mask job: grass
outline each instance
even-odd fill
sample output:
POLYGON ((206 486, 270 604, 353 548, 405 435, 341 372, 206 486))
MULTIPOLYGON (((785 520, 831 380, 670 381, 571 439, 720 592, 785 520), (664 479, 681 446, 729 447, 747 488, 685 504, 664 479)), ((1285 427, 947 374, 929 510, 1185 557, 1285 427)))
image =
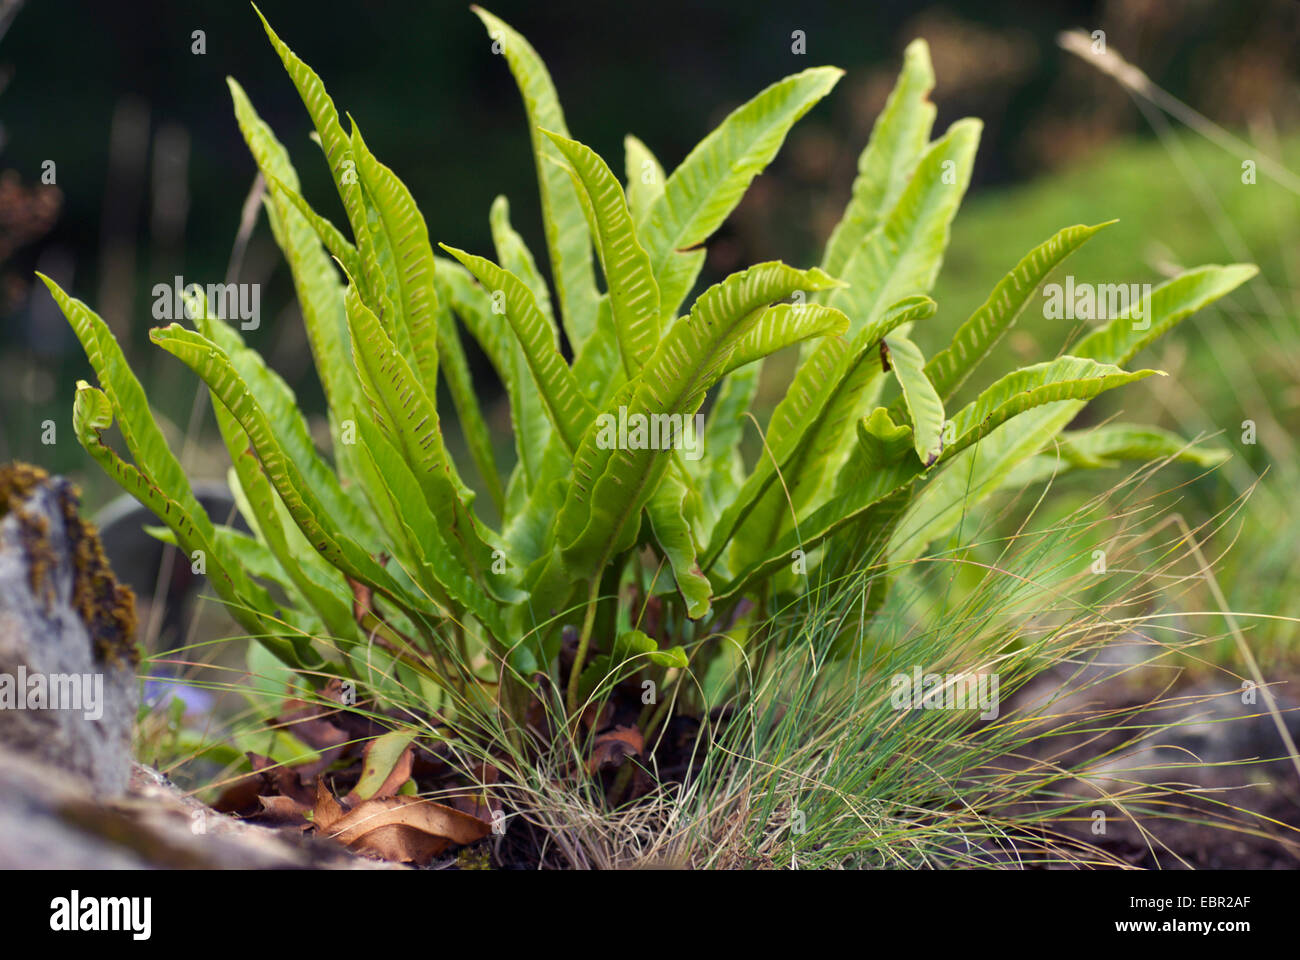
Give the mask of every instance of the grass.
MULTIPOLYGON (((1187 662, 1236 686, 1242 678, 1216 665, 1215 648, 1227 635, 1195 546, 1220 532, 1213 523, 1190 532, 1173 511, 1184 491, 1167 488, 1171 471, 1152 464, 1063 515, 1034 504, 1006 508, 1030 517, 1009 537, 972 524, 965 545, 891 569, 873 567, 819 588, 765 625, 763 649, 745 648, 733 676, 708 684, 686 671, 668 697, 688 689, 704 708, 688 768, 666 775, 649 750, 637 776, 645 792, 629 803, 608 800, 609 780, 579 775, 591 748, 590 733, 570 734, 559 690, 539 703, 540 716, 526 732, 504 728, 499 714, 476 703, 445 704, 474 735, 448 741, 419 685, 387 663, 397 682, 394 702, 361 704, 356 709, 390 727, 408 729, 503 806, 510 829, 492 842, 498 862, 559 867, 744 867, 1128 866, 1088 834, 1099 813, 1138 825, 1155 855, 1176 864, 1178 852, 1160 850, 1156 823, 1170 820, 1259 833, 1260 817, 1186 785, 1195 757, 1152 772, 1142 769, 1143 749, 1188 720, 1187 662), (997 717, 984 722, 970 710, 898 710, 890 703, 891 677, 925 672, 997 674, 1001 708, 997 717), (1119 673, 1099 675, 1094 662, 1119 639, 1142 646, 1142 656, 1119 673), (845 622, 859 630, 858 656, 834 661, 829 645, 845 622), (861 613, 886 578, 895 584, 888 603, 866 619, 861 613), (1093 572, 1093 549, 1107 544, 1107 572, 1093 572), (480 777, 485 761, 501 772, 494 784, 480 777)), ((230 783, 247 767, 234 744, 291 765, 313 757, 275 720, 291 693, 256 671, 261 660, 245 672, 224 665, 190 671, 197 682, 248 707, 226 713, 226 728, 175 735, 179 724, 155 720, 151 749, 174 777, 198 761, 207 772, 188 781, 230 783)), ((179 653, 196 662, 219 645, 179 653)), ((744 644, 743 626, 731 638, 744 644)))

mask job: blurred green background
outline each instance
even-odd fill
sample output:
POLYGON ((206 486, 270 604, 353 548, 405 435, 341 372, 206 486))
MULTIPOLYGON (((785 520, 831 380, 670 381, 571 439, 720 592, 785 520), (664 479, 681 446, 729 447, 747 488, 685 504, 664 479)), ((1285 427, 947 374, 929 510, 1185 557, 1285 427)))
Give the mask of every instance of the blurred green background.
MULTIPOLYGON (((1263 152, 1300 170, 1296 57, 1300 6, 1295 0, 1086 2, 819 3, 815 2, 593 3, 501 1, 487 5, 528 37, 550 67, 572 132, 622 170, 622 137, 634 132, 669 169, 729 111, 784 74, 826 62, 848 70, 836 90, 803 121, 710 246, 702 285, 760 258, 814 264, 848 196, 857 160, 911 37, 928 39, 938 78, 936 135, 961 115, 980 116, 986 126, 970 194, 953 228, 952 246, 935 292, 941 314, 916 338, 934 351, 1024 253, 1065 224, 1121 219, 1073 257, 1066 269, 1082 282, 1158 282, 1171 267, 1251 259, 1264 276, 1141 359, 1176 374, 1108 397, 1087 415, 1162 422, 1190 436, 1217 433, 1239 456, 1188 491, 1191 517, 1224 510, 1268 472, 1244 513, 1242 543, 1225 570, 1235 602, 1294 616, 1296 450, 1293 431, 1300 420, 1300 340, 1296 325, 1300 248, 1296 195, 1262 176, 1243 184, 1239 157, 1174 121, 1152 123, 1117 83, 1056 46, 1061 29, 1104 30, 1107 43, 1164 88, 1263 152), (1240 443, 1244 419, 1258 424, 1258 444, 1240 443), (806 54, 792 52, 793 32, 804 31, 806 54)), ((182 274, 187 282, 221 282, 232 268, 232 245, 255 170, 232 118, 225 76, 235 76, 293 154, 309 201, 341 223, 342 211, 308 132, 310 124, 250 5, 222 0, 114 2, 0 1, 0 405, 0 461, 21 457, 75 477, 95 508, 117 491, 91 466, 71 435, 73 383, 91 370, 61 315, 32 273, 39 268, 99 311, 118 335, 180 450, 198 384, 173 358, 148 346, 153 285, 182 274), (51 419, 57 442, 41 443, 51 419), (54 184, 40 182, 53 161, 54 184)), ((283 38, 323 77, 340 110, 355 116, 373 150, 407 182, 422 206, 432 238, 489 253, 488 209, 497 193, 509 196, 514 223, 537 253, 544 251, 528 132, 514 82, 466 4, 437 2, 308 3, 267 0, 260 7, 283 38)), ((285 268, 262 218, 237 266, 239 281, 261 284, 262 327, 247 335, 317 414, 323 405, 285 268)), ((1069 321, 1044 321, 1034 302, 1000 350, 997 372, 1058 353, 1081 331, 1069 321)), ((185 457, 197 477, 224 479, 225 451, 197 440, 185 457)), ((487 402, 499 390, 481 356, 473 356, 487 402)), ((1290 624, 1268 628, 1277 648, 1291 640, 1290 624)))

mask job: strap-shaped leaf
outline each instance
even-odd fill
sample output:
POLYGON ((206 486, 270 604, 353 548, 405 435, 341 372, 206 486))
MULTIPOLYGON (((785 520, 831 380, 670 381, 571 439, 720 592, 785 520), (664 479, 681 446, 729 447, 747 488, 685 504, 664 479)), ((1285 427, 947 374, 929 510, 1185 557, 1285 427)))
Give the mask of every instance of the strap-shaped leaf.
POLYGON ((421 485, 411 468, 409 459, 397 449, 377 426, 362 418, 359 422, 362 452, 369 458, 376 474, 384 479, 380 494, 388 498, 391 511, 403 526, 402 533, 411 553, 420 565, 420 570, 409 571, 418 584, 422 573, 435 582, 456 606, 456 613, 468 611, 483 624, 493 638, 503 638, 505 634, 499 607, 478 584, 457 558, 458 548, 443 535, 452 531, 442 526, 423 499, 421 485))
POLYGON ((753 584, 791 562, 795 550, 809 551, 883 501, 898 494, 914 481, 920 472, 920 465, 909 457, 885 468, 872 471, 859 471, 855 465, 855 459, 864 455, 860 449, 855 449, 844 469, 863 474, 863 480, 828 500, 806 517, 800 518, 798 529, 787 531, 762 557, 747 564, 714 589, 714 603, 744 593, 753 584))
POLYGON ((277 373, 269 368, 260 354, 246 346, 238 332, 222 320, 209 316, 202 298, 196 298, 192 303, 197 325, 202 334, 220 348, 267 418, 282 450, 291 458, 318 496, 331 517, 345 534, 369 549, 377 548, 368 519, 344 492, 337 476, 317 453, 308 426, 292 390, 277 373))
POLYGON ((801 367, 769 421, 764 453, 711 532, 703 566, 710 572, 734 536, 734 561, 742 566, 766 552, 784 526, 818 496, 823 474, 837 470, 843 457, 843 443, 869 387, 880 377, 880 339, 897 327, 934 314, 935 302, 922 294, 900 301, 849 344, 839 339, 825 339, 801 367), (783 483, 777 483, 777 463, 783 483))
POLYGON ((704 455, 700 460, 687 463, 688 470, 692 473, 701 496, 701 514, 698 527, 702 542, 709 543, 721 510, 730 502, 745 480, 745 470, 739 447, 743 436, 747 413, 758 387, 759 365, 751 364, 734 371, 725 377, 707 419, 704 446, 704 455))
POLYGON ((264 202, 273 234, 291 270, 297 298, 317 370, 327 401, 336 460, 343 473, 351 472, 351 451, 341 442, 342 422, 355 407, 360 388, 351 360, 343 306, 343 287, 335 268, 321 246, 325 221, 315 217, 296 192, 298 178, 285 149, 258 115, 240 87, 232 79, 229 83, 238 125, 264 178, 272 185, 272 193, 264 202))
POLYGON ((253 5, 272 44, 310 116, 324 152, 331 175, 364 258, 370 243, 365 203, 349 139, 341 127, 337 110, 318 75, 279 38, 259 9, 253 5))
POLYGON ((443 443, 438 412, 413 371, 361 298, 355 286, 347 287, 346 305, 358 371, 378 423, 407 461, 428 506, 443 527, 459 561, 474 573, 482 569, 490 552, 484 544, 469 507, 473 495, 460 480, 443 443))
POLYGON ((352 131, 353 152, 365 194, 377 211, 377 225, 372 234, 384 233, 394 262, 397 285, 397 322, 405 326, 413 354, 413 366, 427 394, 435 395, 438 369, 438 335, 437 316, 439 307, 435 284, 435 266, 426 223, 409 190, 391 170, 376 159, 366 145, 355 122, 352 131))
POLYGON ((1104 425, 1088 430, 1067 431, 1061 434, 1056 444, 1049 445, 1043 452, 1050 456, 1058 455, 1069 463, 1087 467, 1106 466, 1120 460, 1151 461, 1169 458, 1207 468, 1217 465, 1231 456, 1228 450, 1198 446, 1169 431, 1142 425, 1121 423, 1104 425))
POLYGON ((854 332, 871 323, 891 304, 908 295, 929 292, 939 272, 948 241, 950 225, 968 185, 982 124, 976 119, 957 120, 944 136, 930 145, 891 213, 848 257, 838 275, 850 285, 825 297, 824 301, 842 310, 851 318, 854 332))
POLYGON ((1226 266, 1204 266, 1190 270, 1155 288, 1134 307, 1087 336, 1071 349, 1072 354, 1120 365, 1125 364, 1142 349, 1200 308, 1221 297, 1258 274, 1258 268, 1252 264, 1235 264, 1226 266))
POLYGON ((205 381, 242 427, 286 507, 313 547, 332 564, 354 578, 403 602, 402 591, 364 549, 344 534, 292 458, 287 456, 268 418, 223 351, 214 343, 196 332, 172 324, 150 331, 151 340, 180 359, 205 381))
POLYGON ((923 465, 928 467, 938 458, 943 447, 944 407, 939 394, 924 372, 925 363, 924 356, 914 342, 903 336, 896 334, 885 338, 884 347, 890 364, 901 387, 902 395, 912 429, 914 448, 923 465))
MULTIPOLYGON (((993 432, 976 446, 952 459, 951 465, 922 491, 891 537, 890 559, 902 561, 918 556, 932 540, 947 534, 959 523, 966 510, 1001 487, 1006 477, 1018 464, 1042 450, 1076 416, 1083 402, 1067 402, 1029 411, 1016 418, 1015 426, 993 432)), ((1118 365, 1127 362, 1144 346, 1198 310, 1227 293, 1255 275, 1258 269, 1251 265, 1223 266, 1207 266, 1193 269, 1160 285, 1143 301, 1140 321, 1121 316, 1072 347, 1072 354, 1118 365)))
POLYGON ((346 273, 351 276, 360 276, 364 269, 357 249, 332 222, 316 213, 301 194, 274 175, 269 175, 268 184, 272 194, 284 199, 306 220, 330 255, 341 262, 346 273))
POLYGON ((243 568, 223 545, 205 514, 194 514, 133 465, 126 462, 102 441, 101 433, 113 424, 113 406, 108 394, 79 380, 74 404, 73 423, 79 442, 109 476, 151 510, 168 526, 180 547, 191 557, 198 550, 204 555, 209 582, 225 602, 231 615, 285 664, 299 669, 319 670, 324 662, 305 636, 285 635, 283 628, 274 617, 275 605, 266 590, 247 576, 243 568))
POLYGON ((585 145, 550 131, 543 131, 559 149, 569 164, 591 221, 591 227, 607 285, 612 315, 625 371, 630 379, 639 372, 658 344, 660 327, 659 292, 648 257, 638 240, 626 199, 615 175, 598 155, 585 145))
POLYGON ((491 500, 499 514, 504 508, 504 496, 493 450, 491 437, 481 411, 473 380, 450 305, 440 301, 437 317, 437 340, 443 381, 447 387, 468 449, 491 500))
POLYGON ((279 569, 278 580, 289 582, 305 605, 309 606, 332 637, 356 641, 361 639, 350 603, 350 589, 341 573, 327 564, 312 548, 290 517, 286 524, 281 517, 283 508, 243 430, 222 403, 215 403, 214 412, 233 464, 232 491, 238 488, 237 500, 248 510, 245 516, 279 569))
POLYGON ((942 460, 949 460, 962 450, 986 436, 1011 418, 1035 407, 1064 400, 1088 400, 1105 391, 1142 379, 1159 372, 1151 369, 1127 372, 1114 365, 1072 356, 1063 356, 1054 360, 1022 368, 998 380, 967 405, 953 415, 950 428, 956 440, 943 451, 942 460))
POLYGON ((516 470, 523 476, 524 493, 532 489, 551 430, 547 413, 539 392, 535 389, 523 350, 505 318, 494 314, 491 297, 458 261, 438 257, 438 278, 441 302, 448 303, 484 351, 506 389, 510 407, 517 458, 516 470))
POLYGON ((751 182, 775 156, 791 127, 816 103, 830 91, 844 72, 836 68, 822 67, 805 70, 773 84, 733 112, 692 150, 665 182, 663 195, 656 199, 647 218, 643 238, 660 289, 662 309, 667 317, 673 315, 693 284, 703 257, 700 251, 680 253, 705 241, 731 213, 751 182))
POLYGON ((840 221, 828 240, 822 266, 829 274, 838 275, 851 255, 892 210, 913 172, 928 142, 936 111, 929 99, 935 80, 926 42, 919 38, 908 44, 898 79, 874 125, 868 144, 860 156, 851 198, 840 221))
POLYGON ((211 540, 211 521, 193 494, 180 463, 173 454, 151 413, 144 390, 127 363, 120 346, 105 322, 81 301, 70 297, 50 278, 38 272, 37 276, 43 281, 76 334, 117 418, 119 428, 133 459, 143 469, 165 498, 176 502, 198 527, 205 539, 211 540))
POLYGON ((638 226, 644 222, 657 198, 663 194, 666 176, 662 166, 645 144, 635 136, 630 134, 624 137, 627 203, 638 226))
POLYGON ((749 333, 739 342, 728 360, 724 375, 794 344, 820 337, 837 336, 846 332, 849 326, 849 319, 839 310, 818 304, 778 304, 765 310, 749 333))
POLYGON ((539 309, 531 291, 519 278, 486 259, 440 244, 443 249, 462 263, 494 299, 500 294, 508 321, 524 352, 527 363, 554 426, 570 451, 576 450, 594 412, 579 388, 571 370, 560 353, 556 332, 539 309))
POLYGON ((498 195, 491 206, 489 216, 489 224, 498 262, 503 268, 519 277, 533 293, 538 307, 553 326, 554 318, 549 289, 544 278, 538 269, 534 256, 524 240, 511 224, 509 203, 505 195, 498 195))
POLYGON ((986 300, 956 331, 948 348, 934 355, 926 365, 925 371, 941 397, 948 399, 956 392, 979 363, 1003 337, 1046 276, 1071 253, 1097 232, 1115 221, 1109 221, 1091 226, 1077 225, 1065 228, 1027 254, 997 285, 986 300))
POLYGON ((546 129, 568 136, 568 130, 554 85, 540 57, 525 38, 503 21, 477 5, 473 10, 483 23, 495 43, 499 44, 519 88, 524 102, 538 179, 546 240, 564 327, 575 352, 590 335, 595 326, 598 296, 591 255, 591 242, 585 217, 574 185, 562 167, 555 162, 561 159, 559 151, 539 130, 546 129))
POLYGON ((686 516, 689 490, 687 482, 676 469, 670 468, 663 476, 657 488, 647 504, 647 513, 655 539, 671 566, 677 587, 686 604, 687 616, 692 619, 700 619, 710 612, 711 583, 697 565, 697 545, 691 525, 686 516))
POLYGON ((839 283, 818 269, 797 270, 779 262, 759 264, 704 291, 688 315, 672 325, 647 365, 625 409, 610 409, 587 433, 575 459, 572 482, 557 524, 564 558, 583 580, 599 574, 609 557, 627 548, 636 536, 640 511, 652 494, 670 459, 655 449, 620 449, 610 436, 610 421, 634 423, 633 417, 679 417, 678 421, 695 413, 708 390, 719 378, 731 351, 755 324, 762 308, 799 290, 827 289, 839 283))

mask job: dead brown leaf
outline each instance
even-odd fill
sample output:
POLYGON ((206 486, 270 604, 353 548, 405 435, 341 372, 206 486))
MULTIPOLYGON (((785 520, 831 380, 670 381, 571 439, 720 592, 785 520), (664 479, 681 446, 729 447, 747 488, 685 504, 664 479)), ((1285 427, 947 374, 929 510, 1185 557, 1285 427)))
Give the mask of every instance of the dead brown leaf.
POLYGON ((290 797, 284 796, 258 796, 257 799, 262 808, 259 820, 269 825, 297 825, 305 829, 311 825, 306 817, 310 807, 290 797))
POLYGON ((316 789, 312 820, 320 832, 329 831, 334 825, 344 817, 345 811, 325 784, 323 776, 316 781, 316 789))
POLYGON ((644 739, 642 734, 635 726, 617 726, 612 730, 598 735, 595 739, 587 765, 588 772, 593 773, 607 767, 618 767, 628 756, 640 756, 644 748, 644 739))
POLYGON ((415 862, 423 865, 453 844, 465 845, 483 838, 490 830, 490 823, 442 804, 416 797, 397 796, 365 801, 336 820, 329 821, 328 815, 317 822, 322 834, 348 847, 401 862, 415 862))

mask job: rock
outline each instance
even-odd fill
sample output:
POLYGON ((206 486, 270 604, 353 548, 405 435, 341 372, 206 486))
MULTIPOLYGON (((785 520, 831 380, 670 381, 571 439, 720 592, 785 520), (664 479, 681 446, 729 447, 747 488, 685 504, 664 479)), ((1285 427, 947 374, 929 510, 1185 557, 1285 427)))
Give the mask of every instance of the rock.
POLYGON ((79 518, 77 491, 65 478, 51 478, 36 467, 18 464, 0 468, 0 740, 9 748, 78 776, 96 793, 110 797, 126 790, 132 769, 131 736, 138 700, 133 598, 129 589, 117 583, 105 559, 93 527, 79 518))
POLYGON ((89 798, 79 778, 34 759, 0 747, 0 834, 0 869, 279 869, 284 868, 401 869, 361 858, 326 840, 250 824, 216 812, 183 794, 156 770, 132 764, 127 794, 108 801, 89 798))

